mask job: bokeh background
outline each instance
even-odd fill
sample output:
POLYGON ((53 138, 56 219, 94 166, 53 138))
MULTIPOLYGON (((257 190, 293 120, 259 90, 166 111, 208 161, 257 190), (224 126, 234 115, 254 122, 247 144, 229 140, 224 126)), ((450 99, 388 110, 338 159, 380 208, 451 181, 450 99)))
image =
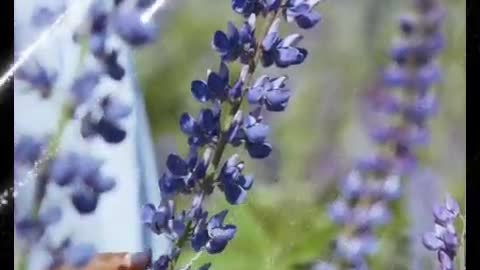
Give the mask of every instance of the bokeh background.
MULTIPOLYGON (((317 7, 323 15, 323 21, 319 27, 305 34, 305 47, 309 49, 309 57, 305 64, 287 70, 294 93, 289 108, 283 113, 267 118, 273 129, 274 154, 261 162, 248 162, 246 168, 256 175, 256 182, 245 205, 231 208, 230 220, 239 226, 237 237, 221 256, 201 256, 197 263, 212 261, 216 269, 291 269, 318 258, 328 259, 329 241, 335 236, 336 229, 326 215, 326 206, 336 195, 336 182, 345 176, 355 159, 369 152, 370 146, 362 119, 363 113, 361 100, 374 83, 380 69, 389 63, 388 50, 397 33, 397 20, 400 14, 409 10, 409 1, 387 0, 338 0, 325 2, 317 7)), ((431 206, 449 191, 465 207, 465 91, 466 87, 465 62, 465 0, 445 0, 448 15, 445 25, 447 47, 440 60, 445 76, 442 84, 435 89, 440 101, 440 111, 431 123, 433 141, 421 154, 423 169, 404 185, 404 197, 394 206, 396 216, 392 224, 381 231, 380 253, 372 261, 373 269, 433 269, 431 262, 435 255, 424 250, 419 240, 422 233, 432 228, 431 206)), ((210 45, 213 32, 226 27, 227 21, 240 19, 230 10, 230 1, 177 0, 165 10, 161 20, 161 37, 156 45, 136 53, 137 76, 145 96, 147 112, 152 130, 159 172, 164 171, 163 162, 170 151, 186 152, 186 138, 179 133, 178 120, 182 112, 197 112, 199 107, 190 96, 190 82, 195 79, 205 79, 207 68, 216 69, 219 60, 210 45)), ((230 208, 219 195, 208 201, 212 208, 230 208)), ((273 73, 281 74, 281 69, 273 73)))

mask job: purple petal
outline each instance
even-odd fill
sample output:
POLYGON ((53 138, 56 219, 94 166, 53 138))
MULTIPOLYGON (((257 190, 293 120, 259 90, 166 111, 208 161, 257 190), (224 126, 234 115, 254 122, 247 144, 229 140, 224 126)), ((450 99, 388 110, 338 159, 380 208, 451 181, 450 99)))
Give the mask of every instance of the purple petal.
POLYGON ((442 241, 438 238, 436 236, 434 233, 429 232, 429 233, 424 234, 422 240, 425 247, 430 250, 436 250, 440 249, 444 245, 442 241))
POLYGON ((248 152, 251 157, 255 159, 261 159, 265 158, 269 156, 272 150, 272 148, 270 144, 266 143, 254 144, 250 144, 250 143, 246 145, 247 149, 248 152))
POLYGON ((82 188, 74 191, 71 198, 72 202, 74 206, 80 214, 87 214, 92 213, 95 209, 97 205, 98 201, 98 194, 84 188, 82 188))
POLYGON ((310 11, 312 12, 305 13, 294 18, 298 26, 303 29, 310 29, 314 27, 321 19, 321 17, 319 13, 315 11, 310 11))
POLYGON ((223 96, 225 93, 225 89, 227 85, 227 84, 217 73, 213 72, 211 72, 208 76, 207 82, 208 88, 211 92, 216 93, 214 94, 218 97, 223 97, 223 96))
POLYGON ((154 205, 152 204, 145 204, 142 209, 142 221, 145 225, 149 226, 152 224, 154 215, 155 215, 156 211, 156 209, 154 205))
POLYGON ((216 50, 221 53, 226 53, 228 52, 230 48, 230 44, 227 36, 224 32, 220 31, 216 31, 213 38, 212 45, 214 48, 216 50))
POLYGON ((226 199, 230 204, 235 205, 243 203, 246 199, 247 193, 243 188, 236 184, 231 182, 225 182, 223 187, 226 199))
POLYGON ((180 157, 179 156, 174 154, 170 154, 167 158, 167 162, 166 163, 167 167, 172 174, 178 176, 184 176, 188 174, 188 166, 186 162, 180 157))
POLYGON ((264 124, 259 123, 245 129, 245 133, 250 143, 261 143, 265 141, 270 131, 270 127, 264 124))
POLYGON ((225 218, 228 213, 228 210, 224 210, 220 212, 211 217, 207 225, 207 230, 210 230, 214 228, 221 227, 223 226, 223 223, 225 218))
POLYGON ((205 82, 198 80, 194 80, 196 81, 192 81, 191 87, 191 91, 193 95, 197 100, 201 102, 205 102, 209 100, 212 97, 210 97, 207 85, 205 82))

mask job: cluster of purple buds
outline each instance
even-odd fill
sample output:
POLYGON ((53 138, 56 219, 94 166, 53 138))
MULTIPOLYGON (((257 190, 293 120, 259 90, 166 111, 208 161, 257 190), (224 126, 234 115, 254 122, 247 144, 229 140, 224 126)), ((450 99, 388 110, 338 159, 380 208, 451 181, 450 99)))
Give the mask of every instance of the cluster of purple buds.
MULTIPOLYGON (((85 33, 73 33, 73 40, 77 43, 85 41, 99 68, 87 68, 72 81, 70 91, 71 96, 66 111, 68 117, 79 117, 81 122, 80 132, 84 139, 98 137, 109 143, 121 143, 127 135, 122 122, 131 112, 131 108, 112 92, 100 97, 95 88, 104 80, 122 81, 127 70, 119 63, 120 47, 112 45, 112 36, 116 35, 133 49, 155 42, 157 31, 155 24, 150 21, 143 21, 142 16, 152 5, 154 1, 139 0, 132 8, 121 1, 105 1, 95 0, 89 9, 87 24, 89 30, 85 33)), ((18 140, 15 149, 15 170, 25 167, 32 169, 39 170, 36 203, 40 204, 46 195, 47 185, 54 183, 59 186, 68 188, 73 206, 81 214, 89 214, 94 211, 102 194, 116 187, 114 179, 104 175, 101 171, 102 162, 92 157, 76 153, 64 153, 50 161, 43 158, 49 145, 33 137, 25 136, 18 140), (36 162, 41 160, 39 168, 35 168, 36 162)), ((49 226, 60 219, 60 210, 42 212, 40 205, 35 205, 31 214, 16 219, 16 227, 20 238, 27 240, 28 245, 36 245, 38 240, 43 237, 49 226)), ((33 64, 22 67, 15 74, 16 78, 25 81, 34 89, 38 89, 44 98, 49 97, 55 87, 59 71, 49 70, 37 60, 33 64)), ((47 246, 54 261, 52 267, 65 263, 78 268, 85 265, 95 252, 91 245, 74 244, 67 238, 62 245, 55 247, 47 246)), ((34 13, 32 21, 34 27, 39 27, 39 23, 44 27, 53 22, 56 12, 44 7, 34 13)))
POLYGON ((16 218, 15 225, 15 230, 20 240, 25 241, 31 245, 36 245, 40 244, 45 246, 51 256, 51 259, 46 269, 56 269, 62 265, 67 265, 71 267, 78 268, 84 267, 89 263, 91 258, 95 255, 96 251, 92 245, 84 243, 74 243, 67 237, 59 246, 52 246, 48 239, 47 230, 61 220, 62 213, 59 207, 51 207, 39 213, 37 217, 26 217, 16 218))
POLYGON ((100 160, 84 155, 72 152, 61 155, 52 162, 49 171, 49 177, 59 186, 64 187, 68 186, 72 188, 71 201, 79 213, 86 214, 93 212, 97 206, 100 195, 111 190, 115 187, 115 182, 113 178, 102 174, 100 170, 102 163, 100 160))
MULTIPOLYGON (((69 153, 57 157, 47 163, 46 169, 40 172, 37 181, 47 184, 51 181, 61 187, 71 186, 71 203, 80 214, 88 214, 93 212, 97 205, 100 195, 114 188, 116 183, 113 178, 103 175, 100 171, 101 161, 91 157, 73 153, 69 153)), ((84 267, 94 255, 95 251, 94 246, 84 243, 73 243, 67 237, 60 246, 53 246, 47 235, 48 229, 60 221, 62 214, 60 207, 41 208, 37 204, 34 208, 38 207, 38 212, 29 212, 25 215, 15 217, 15 226, 16 234, 27 246, 42 245, 48 250, 53 261, 49 269, 54 269, 60 265, 66 264, 73 267, 84 267)), ((14 152, 15 170, 25 169, 30 170, 35 169, 35 164, 39 162, 46 151, 47 145, 45 141, 27 135, 19 137, 14 152)))
POLYGON ((386 154, 381 152, 359 161, 356 167, 340 185, 341 196, 329 206, 329 213, 333 222, 341 226, 341 231, 333 244, 335 261, 339 264, 321 262, 322 269, 335 269, 341 265, 355 269, 368 269, 366 258, 378 250, 375 229, 388 223, 391 217, 389 203, 401 195, 401 177, 405 176, 416 167, 416 148, 428 142, 429 133, 427 125, 427 121, 437 108, 435 97, 429 89, 440 80, 439 67, 433 62, 442 47, 443 38, 440 28, 444 13, 435 0, 417 0, 415 7, 420 2, 436 2, 427 9, 417 8, 417 13, 402 17, 399 24, 403 35, 402 41, 392 49, 393 65, 384 72, 383 88, 369 97, 369 104, 376 112, 395 117, 400 115, 402 124, 394 125, 386 123, 384 116, 369 132, 373 141, 378 145, 391 147, 391 154, 386 154), (395 95, 396 88, 402 88, 402 95, 395 95))
POLYGON ((436 0, 416 0, 415 4, 418 12, 401 17, 400 22, 400 28, 403 35, 401 40, 396 43, 392 49, 391 54, 394 64, 384 72, 383 81, 387 93, 383 95, 382 102, 377 103, 376 109, 393 116, 400 116, 403 120, 402 124, 397 126, 382 125, 371 132, 373 140, 380 144, 389 144, 393 146, 394 155, 399 165, 400 169, 406 172, 415 168, 417 160, 415 150, 429 142, 430 132, 428 128, 428 121, 436 112, 438 108, 437 100, 430 88, 441 81, 441 69, 435 61, 436 57, 444 47, 444 38, 441 29, 445 14, 444 10, 436 0), (403 92, 402 99, 387 91, 394 92, 396 88, 401 88, 403 92))
POLYGON ((436 252, 440 265, 440 269, 445 270, 454 270, 454 260, 457 253, 457 249, 459 245, 459 240, 455 228, 455 224, 454 224, 460 213, 460 208, 457 202, 452 197, 448 196, 447 197, 444 205, 436 205, 433 212, 435 223, 435 227, 433 232, 425 233, 423 237, 423 244, 428 249, 436 252))
MULTIPOLYGON (((279 25, 282 19, 288 22, 295 22, 300 28, 309 29, 319 22, 320 18, 314 7, 320 1, 304 0, 232 0, 233 11, 242 14, 245 20, 240 28, 229 22, 226 31, 216 31, 213 36, 212 47, 218 54, 221 60, 218 71, 208 71, 206 80, 194 80, 191 85, 191 92, 194 98, 204 106, 196 117, 186 112, 182 114, 179 122, 181 131, 188 137, 189 153, 186 159, 177 154, 169 154, 166 164, 167 170, 160 178, 159 185, 162 200, 158 206, 147 204, 144 208, 143 221, 154 233, 166 235, 172 242, 173 248, 166 254, 162 255, 153 262, 153 269, 158 270, 174 269, 184 247, 189 243, 196 252, 204 250, 208 253, 214 254, 222 252, 234 237, 238 228, 232 224, 224 224, 228 214, 226 210, 210 215, 203 205, 207 197, 217 189, 223 192, 227 202, 234 206, 245 201, 254 181, 253 176, 245 174, 245 164, 236 153, 227 158, 223 156, 226 147, 243 147, 252 159, 264 159, 272 153, 272 146, 267 139, 270 129, 263 121, 262 111, 278 112, 286 110, 292 91, 286 85, 286 76, 275 77, 264 75, 255 79, 254 72, 259 64, 282 68, 303 63, 307 56, 307 51, 299 46, 302 36, 298 34, 293 34, 283 38, 279 35, 279 25), (176 212, 174 200, 179 195, 192 196, 192 205, 190 209, 176 212), (243 65, 237 78, 233 80, 228 65, 233 62, 237 62, 243 65), (257 30, 257 16, 265 16, 263 33, 257 30), (241 109, 244 99, 249 103, 249 112, 244 114, 241 109)), ((206 264, 199 269, 207 270, 211 264, 206 264)))

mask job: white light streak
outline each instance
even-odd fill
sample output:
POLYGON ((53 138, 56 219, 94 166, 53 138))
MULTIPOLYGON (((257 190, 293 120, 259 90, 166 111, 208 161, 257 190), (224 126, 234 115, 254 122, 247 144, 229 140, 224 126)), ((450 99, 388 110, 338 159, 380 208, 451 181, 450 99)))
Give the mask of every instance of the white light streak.
POLYGON ((167 0, 157 0, 152 6, 143 13, 141 17, 141 21, 144 23, 148 23, 152 18, 155 13, 163 6, 165 5, 166 1, 167 0))

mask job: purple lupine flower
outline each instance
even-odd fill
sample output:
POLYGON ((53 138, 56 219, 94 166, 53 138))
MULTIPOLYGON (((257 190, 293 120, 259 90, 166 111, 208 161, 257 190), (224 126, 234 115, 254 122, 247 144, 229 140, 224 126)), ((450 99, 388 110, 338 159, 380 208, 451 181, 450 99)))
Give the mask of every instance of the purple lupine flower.
POLYGON ((157 29, 152 22, 144 22, 142 19, 142 14, 141 10, 129 10, 125 12, 121 11, 115 16, 114 22, 115 28, 118 35, 126 42, 130 45, 136 47, 142 46, 146 45, 155 41, 157 36, 157 29))
POLYGON ((15 146, 14 151, 14 160, 15 164, 19 164, 29 166, 33 166, 36 161, 40 159, 41 155, 43 154, 46 149, 46 141, 38 139, 32 136, 25 135, 18 138, 18 142, 15 146))
MULTIPOLYGON (((435 97, 429 88, 440 81, 441 75, 439 67, 433 63, 434 58, 440 51, 443 46, 443 37, 440 31, 440 27, 443 16, 443 9, 434 0, 414 0, 434 3, 427 9, 417 9, 415 16, 401 17, 400 26, 403 36, 403 41, 395 45, 391 53, 393 64, 383 72, 382 87, 368 96, 369 107, 381 116, 379 121, 370 127, 369 134, 373 142, 381 146, 386 146, 392 149, 391 154, 386 154, 381 151, 360 159, 348 177, 340 183, 340 196, 329 206, 328 211, 332 221, 343 228, 335 241, 336 263, 354 269, 367 269, 367 258, 376 252, 375 230, 388 223, 391 217, 389 202, 399 198, 401 191, 400 179, 409 175, 418 165, 416 149, 428 143, 430 134, 428 127, 428 120, 434 114, 438 107, 435 97), (399 98, 391 93, 400 87, 405 95, 399 98), (393 116, 402 118, 401 123, 387 120, 393 116)), ((435 211, 439 222, 449 219, 453 215, 444 208, 440 208, 435 211)), ((429 237, 431 248, 438 248, 440 241, 431 235, 429 237)), ((439 254, 439 258, 448 263, 444 255, 439 254)))
POLYGON ((212 254, 219 253, 223 251, 230 240, 233 239, 236 232, 236 226, 231 224, 224 225, 223 222, 228 212, 229 211, 225 210, 213 216, 206 222, 206 215, 199 220, 195 230, 192 239, 192 248, 198 252, 201 248, 205 248, 208 253, 212 254))
POLYGON ((239 204, 244 202, 246 198, 247 191, 252 187, 253 183, 253 176, 244 176, 242 173, 244 167, 244 163, 240 161, 238 155, 234 155, 228 159, 221 171, 219 177, 219 188, 224 192, 226 200, 231 204, 239 204))
POLYGON ((286 5, 287 7, 285 10, 284 14, 288 22, 295 21, 298 26, 303 29, 309 29, 315 26, 319 22, 321 18, 319 13, 313 9, 317 4, 322 0, 289 0, 286 5))
POLYGON ((459 244, 459 240, 456 232, 454 223, 459 215, 460 213, 460 208, 458 204, 451 196, 447 196, 444 205, 436 205, 433 212, 435 223, 435 227, 433 232, 425 233, 423 237, 423 244, 428 249, 437 252, 437 257, 440 264, 440 269, 445 270, 454 270, 454 261, 459 244))
POLYGON ((182 132, 188 136, 188 141, 190 145, 195 146, 203 146, 211 142, 212 142, 213 138, 217 137, 220 131, 218 123, 220 116, 218 110, 213 110, 206 108, 208 109, 202 109, 196 119, 187 113, 182 114, 180 121, 180 127, 182 132))
MULTIPOLYGON (((299 34, 292 34, 283 39, 279 37, 278 26, 288 5, 282 5, 282 0, 232 0, 232 8, 245 18, 243 25, 239 28, 229 22, 227 32, 216 31, 213 38, 212 47, 219 55, 221 59, 219 70, 208 72, 206 81, 194 80, 191 85, 192 96, 204 106, 196 117, 184 112, 179 121, 181 131, 187 136, 190 149, 189 155, 185 158, 177 154, 170 154, 167 159, 167 170, 159 180, 162 201, 158 209, 151 204, 145 206, 143 216, 144 223, 156 234, 165 234, 172 242, 173 248, 166 254, 160 256, 153 264, 155 270, 173 269, 185 245, 189 243, 197 253, 204 249, 211 254, 221 253, 235 236, 238 228, 233 224, 223 225, 228 211, 222 211, 212 216, 202 206, 205 198, 218 189, 223 193, 227 202, 233 205, 244 203, 254 181, 252 176, 243 174, 245 165, 236 152, 228 158, 223 157, 227 146, 239 147, 243 146, 253 160, 269 157, 273 146, 266 141, 271 128, 263 121, 262 108, 274 112, 286 110, 292 91, 285 84, 286 76, 277 77, 263 76, 255 80, 254 73, 261 60, 264 66, 276 65, 283 68, 302 63, 307 55, 305 49, 297 47, 302 38, 299 34), (172 207, 174 197, 181 195, 192 196, 191 209, 181 211, 176 214, 172 207), (235 60, 244 65, 237 79, 232 79, 227 65, 235 60), (256 16, 264 16, 267 33, 256 34, 256 16), (248 101, 253 108, 248 108, 246 113, 240 109, 244 100, 248 101), (181 229, 181 233, 176 232, 175 228, 181 229), (203 155, 196 154, 202 149, 203 155)), ((308 14, 317 2, 309 2, 309 11, 296 10, 299 24, 313 26, 316 22, 307 22, 299 16, 315 17, 308 14)), ((199 268, 203 270, 209 269, 210 263, 199 268)))
POLYGON ((86 103, 91 97, 96 87, 99 83, 101 79, 101 74, 96 71, 87 71, 73 81, 71 88, 71 92, 73 97, 73 101, 76 106, 86 103))
POLYGON ((62 213, 59 207, 51 207, 39 213, 38 218, 26 217, 20 217, 15 220, 15 228, 18 235, 20 239, 25 240, 32 243, 39 241, 44 234, 48 226, 52 225, 56 223, 60 220, 62 213))
POLYGON ((247 22, 245 22, 241 28, 237 29, 233 23, 229 22, 227 26, 227 33, 220 31, 215 32, 212 42, 213 48, 220 54, 222 61, 228 62, 235 61, 239 56, 241 60, 240 62, 244 64, 248 64, 248 59, 250 59, 254 52, 256 43, 254 33, 255 35, 255 16, 251 16, 247 22))
POLYGON ((291 92, 285 85, 287 77, 283 76, 276 78, 270 78, 267 76, 263 76, 258 78, 251 89, 249 91, 247 95, 248 103, 253 104, 264 105, 267 110, 275 112, 279 111, 283 111, 287 106, 290 98, 291 92))
POLYGON ((49 174, 52 180, 58 185, 62 187, 69 186, 73 188, 71 199, 74 206, 81 214, 87 214, 93 212, 97 205, 100 194, 107 192, 115 187, 115 181, 110 177, 103 175, 100 170, 101 161, 87 156, 80 155, 73 152, 61 156, 52 162, 49 170, 49 174))
POLYGON ((118 143, 124 140, 127 134, 121 124, 121 120, 127 117, 131 112, 131 107, 124 103, 112 94, 101 99, 100 104, 100 108, 89 112, 82 118, 81 127, 81 133, 84 138, 89 138, 99 136, 109 143, 118 143))
POLYGON ((15 73, 15 78, 26 82, 31 85, 34 89, 38 90, 43 98, 49 97, 58 77, 58 72, 54 70, 50 70, 45 67, 37 62, 35 62, 30 65, 24 65, 18 69, 15 73))
POLYGON ((285 68, 292 65, 297 65, 302 63, 306 58, 308 54, 307 50, 303 48, 296 47, 299 42, 303 39, 303 36, 299 34, 292 34, 282 39, 279 34, 279 29, 278 29, 280 20, 276 20, 272 25, 266 37, 262 43, 262 63, 264 67, 268 67, 274 64, 280 68, 285 68))
MULTIPOLYGON (((156 27, 153 22, 142 22, 141 17, 142 12, 151 5, 154 1, 138 0, 136 7, 120 7, 123 1, 115 0, 113 5, 105 5, 105 1, 93 1, 86 19, 88 28, 86 33, 81 30, 72 34, 73 41, 82 47, 84 40, 101 70, 88 70, 76 76, 71 85, 70 98, 65 105, 67 116, 76 116, 78 107, 87 107, 87 113, 82 115, 81 134, 85 137, 99 136, 109 143, 120 143, 126 136, 126 131, 120 122, 131 113, 131 108, 113 94, 99 96, 95 89, 101 80, 108 79, 119 81, 125 76, 126 71, 120 62, 121 49, 113 46, 109 43, 112 35, 117 35, 131 47, 136 48, 153 42, 157 36, 156 27)), ((44 163, 39 163, 38 182, 40 183, 36 188, 35 206, 29 216, 16 219, 16 230, 20 237, 29 240, 28 247, 36 245, 46 248, 53 260, 50 269, 56 269, 65 264, 79 269, 87 264, 95 253, 93 246, 80 243, 74 243, 66 238, 59 247, 54 247, 47 237, 43 237, 49 226, 58 221, 60 214, 55 211, 43 211, 41 204, 48 191, 47 185, 54 183, 68 190, 73 205, 80 214, 89 214, 94 211, 102 194, 116 187, 114 179, 101 173, 102 162, 91 157, 73 153, 64 153, 44 163)), ((60 70, 49 70, 46 65, 37 61, 30 61, 29 65, 24 65, 16 72, 15 77, 24 81, 40 92, 43 98, 49 97, 60 75, 60 70)), ((25 137, 20 139, 15 151, 15 169, 20 165, 32 166, 34 162, 40 159, 46 147, 34 138, 25 137)), ((43 6, 34 10, 31 21, 41 27, 52 23, 58 10, 43 6)), ((57 136, 61 134, 66 126, 62 116, 57 136)))

